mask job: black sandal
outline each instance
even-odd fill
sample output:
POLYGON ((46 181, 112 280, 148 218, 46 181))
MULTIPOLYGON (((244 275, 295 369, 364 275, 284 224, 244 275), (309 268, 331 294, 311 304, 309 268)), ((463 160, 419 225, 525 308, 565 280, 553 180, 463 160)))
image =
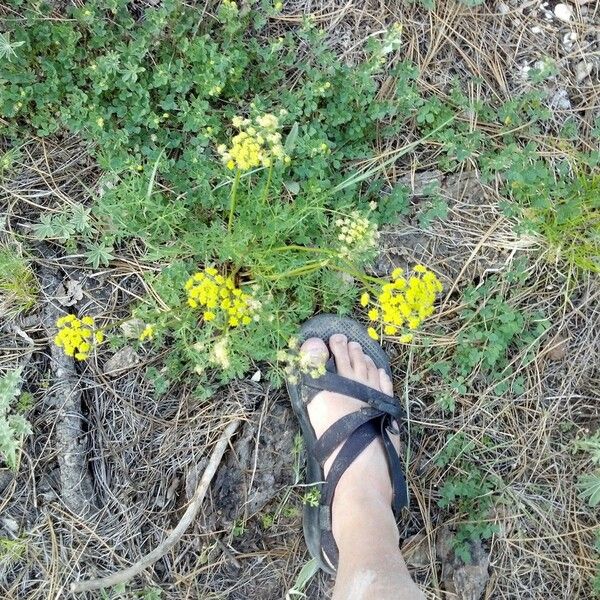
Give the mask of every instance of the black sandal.
MULTIPOLYGON (((305 505, 303 523, 306 544, 312 557, 316 558, 321 568, 332 575, 336 572, 338 560, 338 549, 332 533, 331 509, 336 486, 345 471, 359 455, 377 436, 381 436, 385 449, 394 492, 392 506, 396 516, 408 503, 408 491, 399 456, 387 432, 398 433, 395 423, 399 425, 404 421, 404 413, 396 399, 366 385, 337 375, 334 360, 331 356, 326 365, 326 373, 315 379, 306 374, 300 374, 297 383, 286 382, 293 409, 300 423, 306 449, 307 463, 307 484, 318 490, 318 506, 305 505), (366 402, 368 406, 345 416, 334 423, 317 439, 307 412, 307 404, 322 390, 340 393, 366 402), (325 479, 323 468, 325 461, 344 440, 346 440, 335 459, 325 479)), ((379 344, 370 338, 365 328, 352 319, 333 315, 319 315, 312 318, 302 326, 299 336, 300 344, 312 337, 320 338, 327 344, 330 337, 335 334, 344 334, 347 338, 360 344, 365 355, 369 355, 378 368, 383 368, 391 378, 389 359, 379 344)))

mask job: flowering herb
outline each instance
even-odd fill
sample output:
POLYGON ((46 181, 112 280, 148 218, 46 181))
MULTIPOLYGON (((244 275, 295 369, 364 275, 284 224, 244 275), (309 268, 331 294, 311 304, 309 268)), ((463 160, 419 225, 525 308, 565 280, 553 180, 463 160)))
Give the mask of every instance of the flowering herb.
POLYGON ((55 344, 62 349, 67 356, 73 357, 80 361, 86 360, 93 348, 104 340, 104 333, 96 329, 94 317, 89 316, 85 316, 80 319, 74 315, 70 314, 58 319, 56 323, 58 332, 54 339, 55 344))
POLYGON ((354 256, 372 252, 377 246, 379 235, 377 224, 360 214, 357 210, 351 212, 348 217, 336 219, 335 224, 339 231, 337 238, 340 243, 339 251, 340 255, 344 258, 350 259, 354 256))
POLYGON ((252 120, 238 116, 233 118, 232 125, 240 132, 233 137, 229 148, 223 144, 218 146, 217 150, 227 168, 244 171, 261 166, 270 167, 276 161, 290 162, 290 158, 286 154, 281 141, 279 118, 273 114, 267 113, 252 120))
POLYGON ((262 304, 251 294, 246 293, 236 286, 232 277, 224 277, 213 267, 208 267, 204 271, 195 273, 185 284, 185 289, 187 293, 187 303, 192 308, 203 308, 203 321, 208 322, 217 320, 231 327, 236 327, 242 325, 249 325, 254 321, 260 319, 259 311, 262 304))
POLYGON ((413 338, 412 330, 417 329, 423 321, 434 312, 434 303, 438 294, 443 290, 442 284, 433 272, 422 265, 416 265, 413 269, 413 274, 406 278, 403 269, 397 268, 392 272, 391 281, 381 285, 373 301, 368 292, 363 293, 360 300, 361 307, 369 308, 367 315, 372 325, 367 329, 371 338, 379 340, 381 328, 384 334, 392 336, 402 332, 399 338, 400 343, 410 343, 413 338))

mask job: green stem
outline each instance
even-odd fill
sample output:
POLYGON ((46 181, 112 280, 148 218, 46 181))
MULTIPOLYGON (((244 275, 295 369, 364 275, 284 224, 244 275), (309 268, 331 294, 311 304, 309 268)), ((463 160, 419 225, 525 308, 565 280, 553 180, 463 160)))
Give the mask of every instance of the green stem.
POLYGON ((267 179, 263 192, 262 202, 263 206, 266 203, 270 186, 272 177, 273 166, 272 165, 269 167, 267 179))
POLYGON ((326 266, 329 264, 329 259, 319 261, 315 261, 307 264, 301 267, 282 273, 276 274, 278 275, 265 276, 266 279, 278 280, 287 277, 307 274, 317 270, 326 266))
POLYGON ((239 183, 241 171, 237 169, 232 187, 230 201, 230 207, 228 223, 228 229, 229 233, 232 229, 235 210, 237 202, 237 191, 239 183))

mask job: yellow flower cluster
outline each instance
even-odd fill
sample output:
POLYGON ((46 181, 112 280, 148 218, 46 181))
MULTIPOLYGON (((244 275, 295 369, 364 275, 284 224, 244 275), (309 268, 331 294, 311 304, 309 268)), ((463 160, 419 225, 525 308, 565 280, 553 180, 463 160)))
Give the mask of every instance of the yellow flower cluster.
POLYGON ((288 343, 288 350, 278 350, 277 357, 278 362, 284 363, 284 370, 287 380, 292 384, 298 383, 298 373, 309 374, 314 380, 324 374, 326 369, 324 364, 318 367, 314 367, 310 364, 311 358, 308 354, 299 352, 298 346, 299 344, 297 338, 291 337, 288 343))
MULTIPOLYGON (((434 311, 433 305, 437 296, 443 288, 441 283, 434 273, 422 265, 416 265, 413 269, 413 274, 406 278, 403 269, 397 268, 392 272, 391 281, 382 285, 374 302, 366 292, 361 297, 360 302, 363 307, 371 307, 368 311, 368 317, 374 324, 367 329, 370 337, 376 340, 380 337, 375 325, 383 328, 383 332, 387 335, 396 335, 401 328, 413 330, 419 327, 423 320, 430 316, 434 311)), ((412 333, 406 332, 399 336, 399 342, 408 343, 414 338, 412 333)))
POLYGON ((232 278, 220 275, 215 267, 209 267, 202 272, 198 272, 188 279, 185 286, 188 298, 188 305, 192 308, 204 308, 203 317, 205 322, 214 321, 219 315, 223 315, 227 324, 232 327, 243 325, 248 325, 254 320, 259 320, 258 312, 261 307, 260 302, 255 299, 253 295, 245 293, 240 289, 236 287, 232 278))
POLYGON ((261 166, 270 167, 274 161, 281 160, 289 164, 290 158, 285 153, 281 140, 281 134, 278 130, 280 126, 278 116, 268 113, 251 120, 237 116, 233 118, 232 125, 240 132, 232 138, 230 149, 223 144, 217 147, 217 151, 221 156, 223 161, 229 169, 239 169, 244 171, 261 166))
POLYGON ((54 343, 64 351, 67 356, 75 357, 78 360, 82 361, 88 358, 90 352, 94 346, 100 343, 104 340, 104 332, 95 330, 95 325, 94 318, 90 316, 85 316, 80 319, 74 315, 70 314, 58 319, 56 323, 58 332, 54 339, 54 343))
POLYGON ((377 225, 361 215, 358 211, 352 211, 348 217, 337 219, 335 222, 339 232, 337 237, 341 244, 339 248, 339 254, 344 258, 350 258, 354 255, 359 255, 376 247, 379 236, 377 225))
POLYGON ((155 329, 153 325, 146 325, 142 331, 141 332, 138 339, 141 342, 152 339, 154 336, 155 329))

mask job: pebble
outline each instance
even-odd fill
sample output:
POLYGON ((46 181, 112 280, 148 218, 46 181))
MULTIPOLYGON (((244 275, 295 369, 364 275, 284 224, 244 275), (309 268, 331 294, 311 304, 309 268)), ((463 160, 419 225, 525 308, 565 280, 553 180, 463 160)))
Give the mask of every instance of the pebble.
POLYGON ((555 6, 554 11, 554 15, 560 20, 564 22, 568 22, 572 19, 573 11, 569 5, 562 3, 560 3, 555 6))
POLYGON ((542 28, 538 26, 533 26, 530 31, 535 34, 538 34, 542 32, 542 28))
POLYGON ((549 99, 549 105, 553 108, 561 110, 570 110, 572 107, 567 91, 565 89, 559 88, 549 99))
POLYGON ((497 10, 499 14, 508 14, 510 11, 510 7, 503 2, 499 2, 497 5, 497 10))
POLYGON ((590 75, 593 69, 593 65, 591 62, 587 62, 582 60, 577 64, 576 69, 576 78, 577 82, 581 82, 584 79, 590 75))

